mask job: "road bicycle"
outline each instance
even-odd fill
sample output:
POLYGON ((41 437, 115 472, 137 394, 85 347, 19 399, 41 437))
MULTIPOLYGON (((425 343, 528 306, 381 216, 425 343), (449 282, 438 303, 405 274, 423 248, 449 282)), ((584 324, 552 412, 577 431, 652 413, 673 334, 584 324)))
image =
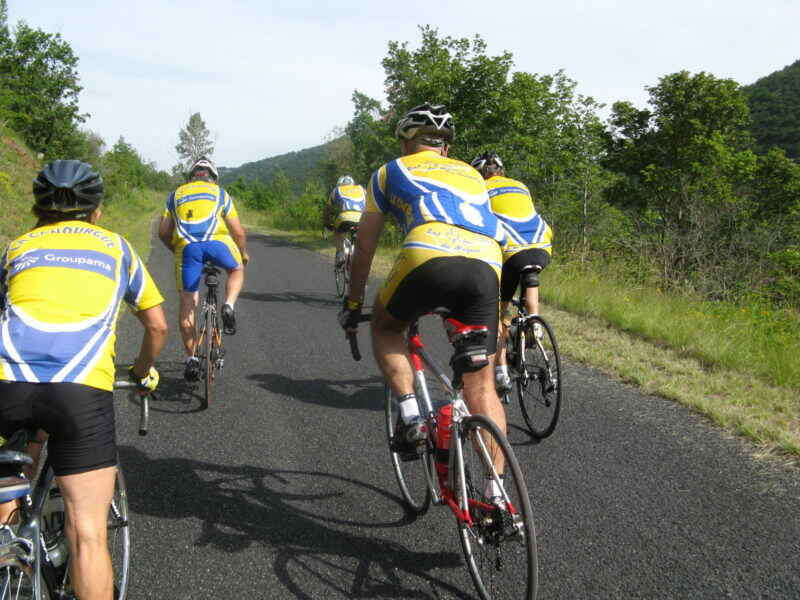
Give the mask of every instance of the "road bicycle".
POLYGON ((223 346, 220 325, 220 315, 218 307, 217 289, 219 285, 219 275, 222 271, 212 264, 207 262, 203 268, 204 282, 206 289, 206 293, 199 308, 197 322, 200 328, 195 348, 194 355, 199 361, 201 374, 204 384, 203 408, 207 409, 210 405, 213 397, 213 390, 214 382, 224 364, 225 350, 223 346))
POLYGON ((349 286, 352 263, 352 259, 355 247, 355 241, 358 229, 358 224, 351 224, 345 232, 344 235, 342 256, 343 260, 340 264, 334 264, 334 272, 336 287, 337 297, 343 297, 347 291, 349 286))
MULTIPOLYGON (((460 376, 456 372, 452 382, 426 349, 416 320, 408 329, 408 351, 414 372, 415 390, 420 412, 426 421, 427 437, 410 461, 408 455, 400 452, 395 436, 400 415, 397 399, 387 385, 385 395, 385 426, 393 470, 402 496, 409 510, 416 515, 424 515, 431 503, 447 506, 456 519, 462 551, 475 588, 483 600, 497 600, 507 598, 535 600, 538 584, 538 561, 536 539, 531 503, 521 469, 513 451, 505 436, 489 417, 469 413, 463 398, 460 376), (499 452, 505 465, 504 473, 498 473, 494 464, 499 452), (436 395, 428 384, 428 376, 434 377, 436 395), (496 496, 499 490, 501 499, 487 497, 489 492, 496 496)), ((486 336, 487 329, 464 325, 445 314, 441 315, 451 341, 457 348, 486 336)), ((348 335, 354 359, 361 360, 355 333, 348 335)), ((369 315, 363 315, 361 320, 369 320, 369 315)))
MULTIPOLYGON (((529 270, 542 270, 531 265, 530 269, 524 269, 521 278, 519 299, 515 298, 511 301, 517 310, 517 315, 512 318, 506 342, 506 354, 510 377, 516 388, 523 418, 532 436, 537 439, 543 439, 551 435, 555 428, 559 417, 562 397, 562 386, 561 365, 557 342, 551 325, 541 316, 528 314, 525 299, 525 272, 529 270)), ((504 395, 503 402, 508 404, 510 400, 510 392, 504 395)))
MULTIPOLYGON (((38 477, 27 478, 24 470, 33 466, 33 459, 23 451, 31 437, 31 432, 19 431, 0 448, 0 465, 14 468, 19 474, 13 489, 0 487, 0 498, 4 501, 16 500, 18 504, 19 525, 0 525, 0 600, 78 600, 72 588, 68 547, 65 529, 63 502, 47 452, 46 441, 42 449, 38 477)), ((122 467, 118 464, 114 491, 108 517, 108 542, 114 573, 114 600, 125 600, 128 588, 130 561, 130 529, 128 499, 122 467)), ((139 433, 146 436, 148 428, 150 394, 141 395, 139 433)), ((134 382, 126 380, 115 382, 115 389, 141 394, 134 382)))

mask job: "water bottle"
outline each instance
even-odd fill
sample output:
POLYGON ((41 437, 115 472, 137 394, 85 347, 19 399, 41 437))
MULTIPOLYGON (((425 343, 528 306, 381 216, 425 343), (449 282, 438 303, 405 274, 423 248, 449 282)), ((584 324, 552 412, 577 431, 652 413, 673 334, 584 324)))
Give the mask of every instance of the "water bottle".
POLYGON ((438 412, 437 419, 436 449, 435 454, 435 465, 439 480, 442 485, 446 484, 448 475, 449 451, 452 434, 451 423, 452 425, 452 405, 448 403, 440 408, 438 412))

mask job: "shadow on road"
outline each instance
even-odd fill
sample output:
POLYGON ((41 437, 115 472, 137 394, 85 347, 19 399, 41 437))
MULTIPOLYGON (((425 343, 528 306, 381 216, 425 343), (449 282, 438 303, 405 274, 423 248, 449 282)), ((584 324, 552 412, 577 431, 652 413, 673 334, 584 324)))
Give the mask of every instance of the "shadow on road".
MULTIPOLYGON (((159 371, 160 379, 155 398, 151 398, 150 407, 151 412, 160 412, 176 414, 190 414, 203 410, 200 383, 192 385, 186 382, 183 377, 184 365, 183 361, 159 361, 157 367, 159 371)), ((117 364, 116 367, 117 379, 126 379, 128 365, 117 364)), ((138 406, 139 400, 134 394, 130 400, 138 406)))
POLYGON ((137 482, 130 492, 130 505, 133 512, 168 519, 200 519, 203 528, 195 544, 231 553, 241 552, 255 543, 272 548, 276 553, 273 565, 275 575, 293 597, 307 599, 320 598, 320 587, 353 598, 473 598, 468 594, 430 574, 433 569, 464 569, 460 555, 452 552, 417 552, 397 542, 372 536, 355 535, 346 529, 378 529, 403 527, 413 520, 407 515, 393 521, 370 520, 368 510, 362 520, 337 517, 355 500, 365 507, 385 505, 387 501, 400 505, 400 500, 392 494, 359 480, 324 472, 273 470, 246 465, 232 466, 179 458, 150 460, 145 453, 133 447, 122 445, 119 449, 127 480, 137 482))
POLYGON ((298 302, 304 305, 314 307, 337 307, 341 306, 342 300, 334 297, 332 293, 317 293, 311 292, 303 293, 293 292, 271 293, 260 293, 243 291, 240 295, 240 298, 264 302, 274 302, 291 303, 298 302))
POLYGON ((384 386, 383 379, 377 375, 371 377, 356 379, 305 379, 293 378, 278 374, 259 374, 246 377, 256 382, 264 389, 275 394, 289 396, 309 403, 341 409, 372 410, 384 410, 384 386))

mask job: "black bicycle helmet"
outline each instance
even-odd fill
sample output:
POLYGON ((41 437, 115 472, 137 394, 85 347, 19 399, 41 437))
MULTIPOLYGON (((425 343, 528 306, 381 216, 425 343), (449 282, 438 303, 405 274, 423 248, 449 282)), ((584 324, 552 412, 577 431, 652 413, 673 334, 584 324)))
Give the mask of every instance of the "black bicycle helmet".
POLYGON ((101 202, 104 190, 102 177, 89 164, 76 160, 56 160, 47 165, 37 176, 33 182, 33 192, 35 200, 35 205, 40 211, 63 213, 87 213, 95 209, 101 202))
POLYGON ((494 166, 496 171, 504 168, 503 163, 498 154, 491 152, 485 152, 480 154, 473 159, 470 164, 483 175, 486 175, 486 170, 494 166))
POLYGON ((452 144, 455 136, 455 132, 451 116, 443 105, 432 105, 427 102, 413 108, 402 117, 396 127, 395 133, 398 139, 411 140, 420 136, 426 135, 433 139, 440 139, 452 144))

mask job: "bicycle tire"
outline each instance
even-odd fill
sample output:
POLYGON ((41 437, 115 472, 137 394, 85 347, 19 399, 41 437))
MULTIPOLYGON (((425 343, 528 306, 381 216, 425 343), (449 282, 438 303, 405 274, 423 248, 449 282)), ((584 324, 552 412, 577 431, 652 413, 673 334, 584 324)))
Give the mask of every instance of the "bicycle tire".
POLYGON ((108 523, 108 542, 114 573, 114 600, 125 600, 129 586, 130 564, 130 526, 128 498, 124 475, 120 465, 117 465, 117 470, 114 494, 109 512, 108 523))
POLYGON ((482 415, 471 415, 462 421, 458 430, 462 451, 463 471, 456 466, 454 493, 458 504, 462 506, 462 488, 466 490, 471 524, 458 518, 459 538, 468 570, 481 600, 535 600, 538 587, 538 555, 531 503, 519 464, 508 441, 492 420, 482 415), (491 478, 491 459, 473 439, 479 434, 490 453, 499 449, 505 460, 504 488, 513 511, 507 503, 504 508, 488 503, 483 494, 488 473, 491 478))
POLYGON ((400 416, 399 407, 394 394, 387 384, 385 391, 385 427, 390 455, 394 473, 402 496, 408 509, 415 515, 422 515, 429 509, 431 498, 431 492, 428 482, 428 477, 434 477, 434 469, 431 448, 427 446, 418 460, 403 461, 398 453, 393 450, 395 427, 400 416))
POLYGON ((334 265, 334 272, 336 288, 336 295, 340 298, 344 296, 345 290, 345 277, 343 268, 334 265))
POLYGON ((519 376, 517 380, 518 396, 523 417, 532 437, 541 440, 552 434, 557 424, 560 413, 562 394, 562 384, 560 355, 555 337, 549 324, 539 316, 528 317, 525 327, 525 346, 519 349, 519 376), (542 340, 536 340, 533 325, 536 321, 541 324, 543 332, 542 340))

